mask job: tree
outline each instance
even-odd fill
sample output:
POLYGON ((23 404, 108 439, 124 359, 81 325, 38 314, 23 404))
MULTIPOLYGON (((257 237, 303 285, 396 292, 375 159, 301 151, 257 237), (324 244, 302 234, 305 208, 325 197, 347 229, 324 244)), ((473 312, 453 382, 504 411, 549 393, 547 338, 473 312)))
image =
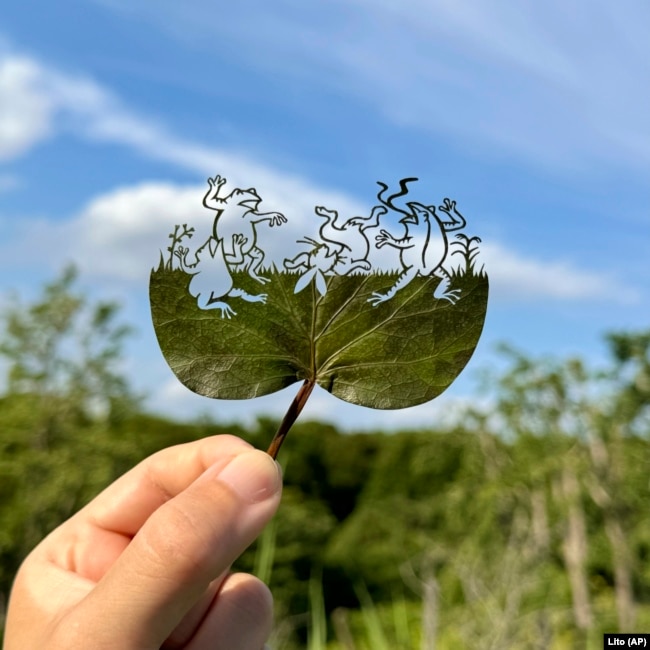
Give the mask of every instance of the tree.
POLYGON ((59 427, 68 419, 95 419, 99 416, 109 420, 119 416, 125 408, 135 405, 127 382, 119 370, 123 342, 130 328, 115 323, 119 308, 115 303, 105 302, 90 304, 86 296, 76 290, 77 270, 73 267, 67 267, 56 281, 45 286, 41 297, 30 305, 25 305, 15 297, 3 316, 4 335, 0 342, 0 353, 8 363, 8 394, 13 395, 29 395, 36 399, 42 420, 32 443, 46 448, 59 427))
POLYGON ((636 603, 634 592, 634 554, 631 543, 633 501, 639 497, 638 486, 627 475, 633 466, 625 456, 630 440, 636 436, 647 436, 650 422, 650 332, 611 334, 607 337, 611 359, 611 365, 603 370, 588 369, 579 359, 533 361, 511 350, 507 350, 512 362, 511 368, 499 380, 498 412, 512 436, 533 435, 549 440, 558 433, 573 442, 571 448, 557 457, 550 475, 555 488, 554 497, 564 517, 562 552, 572 592, 576 628, 586 631, 594 620, 588 580, 589 546, 585 497, 598 507, 599 523, 610 549, 610 562, 619 631, 632 631, 635 625, 636 603))
POLYGON ((120 371, 122 344, 129 329, 117 323, 118 306, 105 302, 92 303, 75 286, 77 272, 69 267, 53 282, 45 286, 40 296, 29 305, 16 298, 11 300, 2 317, 3 328, 0 337, 0 355, 7 370, 6 394, 0 397, 0 416, 2 423, 0 438, 0 609, 8 593, 13 576, 24 556, 43 536, 78 509, 102 488, 138 460, 140 456, 136 441, 116 428, 137 403, 120 371))
MULTIPOLYGON (((537 464, 535 474, 527 482, 534 487, 541 482, 552 484, 555 503, 559 510, 558 528, 561 536, 560 550, 570 586, 574 624, 581 637, 581 645, 586 646, 588 632, 593 622, 593 607, 589 585, 588 563, 589 559, 589 545, 582 480, 585 466, 585 450, 581 442, 587 438, 589 431, 587 393, 588 378, 580 361, 573 359, 558 361, 547 359, 534 361, 505 345, 502 349, 511 365, 498 379, 497 411, 504 431, 509 437, 523 441, 538 438, 548 444, 557 439, 566 440, 568 447, 556 455, 545 455, 544 461, 537 464)), ((522 467, 531 467, 528 460, 522 467)))
POLYGON ((650 422, 650 332, 635 333, 612 333, 606 337, 614 364, 602 377, 609 387, 609 399, 601 401, 600 406, 593 414, 589 447, 593 473, 589 486, 592 498, 602 511, 605 532, 611 548, 618 622, 620 631, 632 632, 635 626, 636 608, 633 586, 633 555, 629 540, 630 523, 629 519, 631 496, 625 493, 625 484, 630 485, 630 481, 624 481, 624 476, 629 467, 625 457, 624 442, 632 436, 647 434, 650 422))

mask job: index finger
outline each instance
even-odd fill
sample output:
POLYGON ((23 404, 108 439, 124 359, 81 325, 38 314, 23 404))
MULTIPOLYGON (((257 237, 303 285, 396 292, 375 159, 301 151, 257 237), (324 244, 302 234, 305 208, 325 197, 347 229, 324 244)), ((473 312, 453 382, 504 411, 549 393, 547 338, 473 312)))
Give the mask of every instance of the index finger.
POLYGON ((144 460, 109 486, 75 515, 71 522, 80 521, 108 531, 131 537, 135 535, 149 517, 163 504, 186 489, 209 467, 224 467, 237 455, 253 448, 250 444, 237 437, 229 435, 218 435, 171 447, 156 453, 144 460))

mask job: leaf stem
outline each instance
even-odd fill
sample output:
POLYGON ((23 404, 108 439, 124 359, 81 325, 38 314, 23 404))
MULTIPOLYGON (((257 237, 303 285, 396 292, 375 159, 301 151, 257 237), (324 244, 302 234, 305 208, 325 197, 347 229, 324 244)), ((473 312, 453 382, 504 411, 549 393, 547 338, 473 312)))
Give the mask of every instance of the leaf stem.
POLYGON ((279 427, 272 440, 267 452, 275 460, 286 436, 305 405, 315 385, 315 380, 306 379, 304 382, 289 407, 279 427))

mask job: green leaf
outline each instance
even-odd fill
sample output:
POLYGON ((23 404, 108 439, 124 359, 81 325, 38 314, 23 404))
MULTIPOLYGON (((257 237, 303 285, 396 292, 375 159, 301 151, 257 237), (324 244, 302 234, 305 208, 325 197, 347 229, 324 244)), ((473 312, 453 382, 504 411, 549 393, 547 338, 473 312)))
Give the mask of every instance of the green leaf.
POLYGON ((150 300, 154 327, 165 358, 180 381, 192 391, 212 398, 248 399, 277 391, 299 381, 304 382, 277 435, 288 429, 316 384, 345 401, 378 409, 404 408, 430 401, 447 388, 466 365, 479 340, 487 309, 488 279, 483 270, 476 271, 479 238, 458 232, 466 227, 466 219, 448 197, 438 206, 404 200, 415 177, 399 180, 399 189, 388 196, 389 186, 381 182, 377 202, 368 216, 343 217, 335 210, 317 205, 311 233, 294 242, 282 239, 285 255, 279 270, 263 249, 264 234, 289 222, 282 213, 261 211, 262 199, 254 188, 223 191, 228 181, 219 175, 209 179, 203 205, 215 214, 202 225, 194 248, 187 245, 198 229, 177 225, 170 236, 173 242, 150 277, 150 300), (451 268, 449 259, 459 254, 458 266, 451 268))
MULTIPOLYGON (((217 310, 200 310, 188 290, 191 276, 180 270, 157 269, 151 274, 150 299, 154 326, 162 352, 174 373, 185 386, 203 396, 224 399, 247 399, 272 393, 300 381, 310 380, 344 401, 379 409, 398 409, 427 402, 442 393, 466 366, 478 342, 486 313, 488 294, 488 276, 471 272, 454 276, 452 286, 461 290, 457 303, 432 297, 440 280, 436 277, 416 277, 392 298, 373 307, 369 301, 374 292, 385 292, 397 282, 398 273, 379 273, 323 277, 327 288, 323 296, 313 281, 300 292, 294 293, 300 274, 282 271, 267 272, 267 304, 228 299, 236 308, 236 315, 227 319, 217 310)), ((233 284, 252 294, 260 287, 246 272, 233 272, 233 284)))

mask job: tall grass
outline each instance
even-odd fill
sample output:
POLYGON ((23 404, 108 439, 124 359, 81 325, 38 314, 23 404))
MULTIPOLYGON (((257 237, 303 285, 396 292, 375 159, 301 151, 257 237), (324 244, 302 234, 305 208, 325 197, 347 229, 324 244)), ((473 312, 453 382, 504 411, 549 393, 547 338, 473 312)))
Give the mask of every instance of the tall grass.
POLYGON ((308 640, 307 646, 308 650, 326 650, 327 644, 327 622, 321 578, 319 574, 313 573, 309 583, 310 621, 310 625, 307 636, 308 640))
POLYGON ((273 565, 275 554, 277 531, 277 520, 274 518, 264 530, 259 539, 255 557, 254 567, 253 571, 254 575, 268 585, 271 581, 273 565))
MULTIPOLYGON (((404 598, 395 598, 389 608, 376 606, 364 584, 358 585, 356 591, 361 607, 359 611, 339 609, 332 613, 332 635, 326 612, 320 571, 314 571, 308 584, 309 610, 307 617, 296 616, 293 621, 280 621, 270 640, 271 650, 293 650, 298 647, 290 638, 293 626, 302 620, 307 626, 307 641, 306 650, 412 650, 415 638, 411 622, 412 615, 404 598)), ((255 575, 267 584, 271 581, 277 534, 277 525, 274 519, 266 528, 258 540, 254 568, 255 575)))

